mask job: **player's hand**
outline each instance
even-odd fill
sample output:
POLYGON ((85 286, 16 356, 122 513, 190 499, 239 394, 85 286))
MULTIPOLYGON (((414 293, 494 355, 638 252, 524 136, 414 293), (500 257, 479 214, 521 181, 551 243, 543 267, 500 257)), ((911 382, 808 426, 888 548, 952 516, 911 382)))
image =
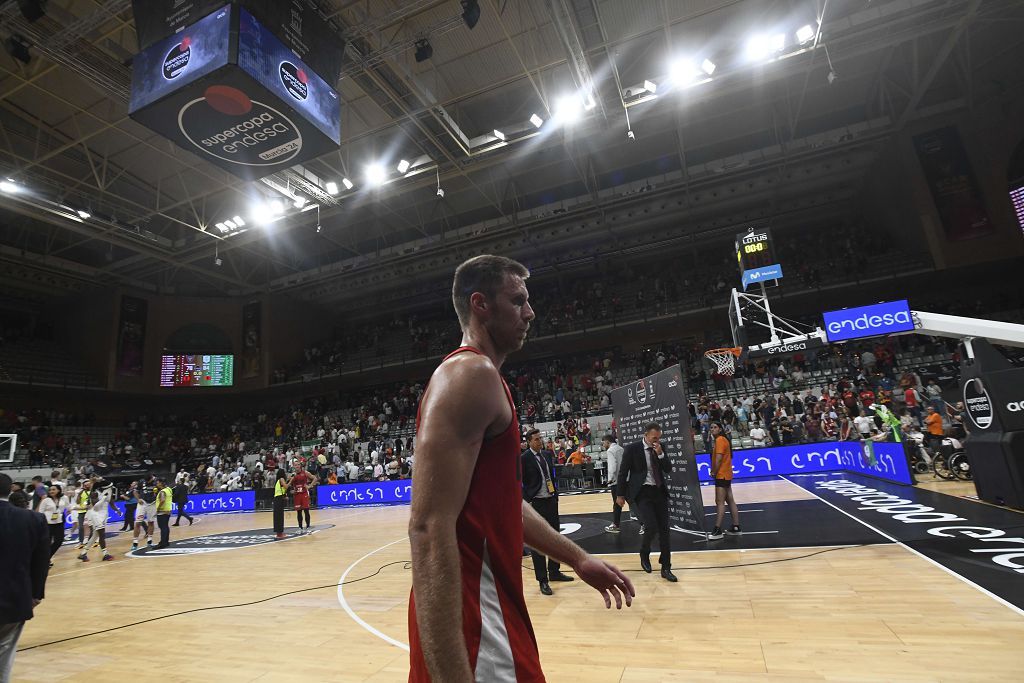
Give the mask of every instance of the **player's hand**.
POLYGON ((621 508, 625 507, 626 502, 624 497, 620 496, 618 496, 615 501, 617 505, 621 508))
POLYGON ((657 442, 652 445, 652 449, 655 453, 656 455, 660 456, 663 454, 663 450, 661 445, 660 442, 657 442))
POLYGON ((587 554, 573 569, 582 580, 602 594, 606 607, 610 609, 613 597, 617 608, 621 610, 624 598, 626 606, 631 606, 633 598, 636 594, 633 584, 619 569, 604 561, 587 554))

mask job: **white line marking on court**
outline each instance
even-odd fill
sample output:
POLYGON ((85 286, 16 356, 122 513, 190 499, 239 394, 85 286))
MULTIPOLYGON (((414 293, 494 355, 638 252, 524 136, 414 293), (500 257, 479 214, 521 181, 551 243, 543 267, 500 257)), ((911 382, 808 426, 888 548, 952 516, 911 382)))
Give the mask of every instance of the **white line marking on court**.
POLYGON ((783 476, 779 474, 779 478, 815 497, 820 501, 891 541, 923 559, 954 577, 969 585, 1024 617, 1024 610, 982 587, 951 569, 930 558, 893 537, 831 503, 810 490, 805 488, 783 476))
MULTIPOLYGON (((684 554, 705 554, 711 552, 736 552, 745 553, 784 550, 810 550, 836 548, 854 548, 875 545, 886 545, 882 543, 876 544, 856 544, 826 545, 753 548, 730 548, 699 550, 673 550, 671 555, 684 554)), ((639 551, 631 552, 601 553, 592 553, 596 556, 604 557, 609 556, 635 556, 639 554, 639 551)), ((657 551, 652 551, 652 555, 656 555, 657 551)))
POLYGON ((409 537, 403 537, 369 552, 348 566, 339 579, 337 586, 337 594, 338 600, 342 607, 353 620, 367 631, 388 643, 408 652, 410 648, 408 644, 399 641, 383 633, 363 620, 349 605, 344 595, 343 587, 347 576, 357 565, 370 556, 395 544, 406 541, 409 537))
MULTIPOLYGON (((738 512, 747 513, 759 512, 763 512, 763 509, 750 509, 738 508, 738 512)), ((705 513, 706 518, 710 516, 715 516, 718 512, 705 513)))

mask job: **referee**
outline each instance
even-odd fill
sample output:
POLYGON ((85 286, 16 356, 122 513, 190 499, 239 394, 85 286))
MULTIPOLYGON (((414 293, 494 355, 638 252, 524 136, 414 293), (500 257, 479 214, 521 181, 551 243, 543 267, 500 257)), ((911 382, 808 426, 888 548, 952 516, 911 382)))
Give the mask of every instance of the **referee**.
MULTIPOLYGON (((560 529, 558 506, 558 494, 553 476, 552 453, 542 449, 542 438, 538 429, 531 429, 525 434, 528 447, 521 456, 523 491, 523 498, 556 530, 560 529)), ((560 571, 560 564, 553 559, 547 558, 535 549, 531 549, 531 553, 536 577, 543 595, 553 595, 550 582, 574 581, 573 577, 567 576, 560 571)))

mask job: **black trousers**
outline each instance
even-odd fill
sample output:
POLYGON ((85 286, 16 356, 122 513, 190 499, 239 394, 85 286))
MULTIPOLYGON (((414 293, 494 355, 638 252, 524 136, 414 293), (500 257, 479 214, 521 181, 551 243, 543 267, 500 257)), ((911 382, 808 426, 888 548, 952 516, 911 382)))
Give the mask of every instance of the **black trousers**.
POLYGON ((671 568, 671 542, 668 513, 668 497, 667 490, 657 486, 643 485, 636 498, 636 506, 641 522, 645 527, 645 533, 642 541, 641 554, 643 558, 649 558, 654 534, 658 535, 660 551, 660 563, 663 569, 671 568))
POLYGON ((616 486, 613 484, 611 487, 611 495, 613 503, 613 522, 616 527, 620 526, 623 507, 619 506, 617 502, 616 486))
POLYGON ((178 511, 175 524, 178 524, 183 516, 191 522, 193 518, 186 512, 185 513, 185 508, 188 502, 187 497, 185 500, 175 501, 178 508, 178 511))
POLYGON ((137 504, 125 504, 125 514, 123 524, 121 528, 122 531, 134 529, 134 522, 137 508, 137 504))
POLYGON ((157 514, 157 523, 160 530, 160 538, 158 546, 165 547, 169 544, 170 536, 169 521, 170 517, 170 513, 164 514, 157 514))
MULTIPOLYGON (((557 495, 547 498, 534 498, 531 502, 531 506, 556 530, 560 530, 557 495)), ((548 558, 536 550, 531 548, 531 554, 536 578, 538 582, 548 581, 550 575, 557 575, 560 571, 560 564, 552 559, 548 558)))
POLYGON ((280 534, 284 532, 284 510, 287 499, 287 496, 275 496, 273 500, 273 527, 275 534, 280 534))
POLYGON ((64 539, 64 523, 62 521, 56 524, 49 524, 50 544, 50 556, 52 559, 53 556, 61 546, 64 539))

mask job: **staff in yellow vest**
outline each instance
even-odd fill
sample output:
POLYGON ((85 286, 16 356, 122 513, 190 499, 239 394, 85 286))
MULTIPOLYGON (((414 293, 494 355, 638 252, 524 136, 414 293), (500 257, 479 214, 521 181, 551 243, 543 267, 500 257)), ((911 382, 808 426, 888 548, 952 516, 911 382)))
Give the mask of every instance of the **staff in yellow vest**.
POLYGON ((283 468, 278 468, 276 476, 273 504, 273 525, 276 539, 284 539, 284 513, 287 502, 287 495, 290 482, 283 468))
POLYGON ((157 496, 156 503, 157 521, 160 531, 160 540, 155 549, 160 549, 168 547, 170 539, 169 520, 172 510, 172 500, 173 494, 171 488, 167 486, 163 479, 158 478, 156 481, 157 496))
POLYGON ((75 499, 75 509, 77 521, 78 535, 79 542, 76 549, 83 549, 85 538, 85 518, 88 507, 93 482, 91 478, 83 481, 82 488, 78 493, 75 499))

